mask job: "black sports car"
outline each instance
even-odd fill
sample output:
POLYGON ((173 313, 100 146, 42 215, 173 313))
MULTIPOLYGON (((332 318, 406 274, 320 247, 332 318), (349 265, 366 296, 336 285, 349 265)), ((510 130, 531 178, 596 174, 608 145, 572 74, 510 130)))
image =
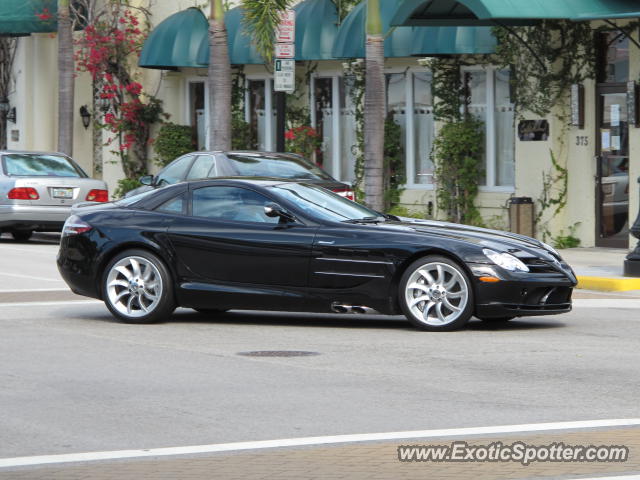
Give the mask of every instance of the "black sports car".
POLYGON ((271 179, 219 179, 180 183, 113 203, 79 208, 65 223, 58 259, 59 271, 74 292, 103 300, 113 315, 126 322, 151 323, 168 319, 177 305, 215 314, 233 308, 317 312, 404 314, 413 325, 423 330, 453 330, 461 327, 474 315, 483 320, 506 320, 520 316, 556 314, 571 311, 571 293, 577 279, 571 269, 552 248, 532 238, 509 233, 433 221, 414 221, 381 214, 315 185, 271 179))

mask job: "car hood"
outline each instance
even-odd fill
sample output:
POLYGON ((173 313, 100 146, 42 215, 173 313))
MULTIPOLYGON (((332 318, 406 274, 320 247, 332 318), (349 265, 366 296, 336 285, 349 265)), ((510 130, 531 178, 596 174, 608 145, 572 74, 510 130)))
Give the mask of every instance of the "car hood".
POLYGON ((558 258, 540 241, 530 237, 514 233, 440 221, 414 219, 403 217, 397 217, 401 221, 390 221, 379 224, 391 228, 409 230, 419 234, 444 237, 475 244, 480 247, 492 249, 498 251, 507 251, 518 256, 529 257, 533 256, 537 257, 542 256, 549 259, 558 258))

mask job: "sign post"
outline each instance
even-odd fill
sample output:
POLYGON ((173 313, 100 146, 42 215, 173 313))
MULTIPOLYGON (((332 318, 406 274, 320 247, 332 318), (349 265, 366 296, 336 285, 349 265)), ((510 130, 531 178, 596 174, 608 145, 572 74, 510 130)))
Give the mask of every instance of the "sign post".
POLYGON ((276 123, 276 150, 282 153, 285 149, 285 127, 286 93, 293 93, 295 90, 295 11, 292 9, 287 9, 281 14, 280 23, 276 32, 276 36, 274 70, 274 86, 277 116, 276 123))

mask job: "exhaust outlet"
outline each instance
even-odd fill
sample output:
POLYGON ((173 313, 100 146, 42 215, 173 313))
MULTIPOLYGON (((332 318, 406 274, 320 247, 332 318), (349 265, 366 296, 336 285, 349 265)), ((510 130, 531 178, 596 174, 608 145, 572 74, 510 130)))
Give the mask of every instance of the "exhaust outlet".
POLYGON ((337 303, 333 303, 331 306, 331 310, 336 313, 345 314, 378 314, 377 311, 369 307, 363 306, 359 306, 345 305, 337 303))

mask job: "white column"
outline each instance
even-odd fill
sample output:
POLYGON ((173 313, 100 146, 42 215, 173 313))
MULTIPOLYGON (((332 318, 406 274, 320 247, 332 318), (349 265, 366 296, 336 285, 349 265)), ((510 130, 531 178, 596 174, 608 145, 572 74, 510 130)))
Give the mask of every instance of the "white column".
POLYGON ((249 123, 251 121, 251 117, 250 92, 248 86, 248 82, 249 81, 245 80, 244 89, 244 118, 245 122, 249 123))
POLYGON ((315 98, 315 83, 316 77, 313 73, 310 79, 309 96, 310 120, 312 128, 317 129, 317 122, 315 104, 316 99, 315 98))
POLYGON ((332 77, 332 143, 332 176, 341 181, 341 146, 340 123, 341 106, 340 103, 340 78, 337 74, 332 77))
POLYGON ((407 71, 405 82, 405 92, 406 96, 405 103, 405 120, 406 136, 405 159, 406 184, 415 184, 415 139, 414 116, 414 100, 413 75, 411 71, 407 71))
POLYGON ((273 138, 273 116, 272 93, 272 82, 271 78, 265 78, 265 106, 264 110, 265 118, 265 149, 268 151, 274 151, 273 138))
POLYGON ((496 185, 496 136, 495 113, 495 71, 493 67, 489 67, 486 71, 486 85, 487 89, 486 98, 486 121, 487 125, 486 134, 486 156, 487 162, 486 166, 487 186, 492 187, 496 185))
POLYGON ((208 86, 208 82, 204 82, 204 118, 205 140, 205 149, 210 151, 211 147, 210 130, 209 126, 210 122, 210 100, 209 96, 210 94, 208 86))

